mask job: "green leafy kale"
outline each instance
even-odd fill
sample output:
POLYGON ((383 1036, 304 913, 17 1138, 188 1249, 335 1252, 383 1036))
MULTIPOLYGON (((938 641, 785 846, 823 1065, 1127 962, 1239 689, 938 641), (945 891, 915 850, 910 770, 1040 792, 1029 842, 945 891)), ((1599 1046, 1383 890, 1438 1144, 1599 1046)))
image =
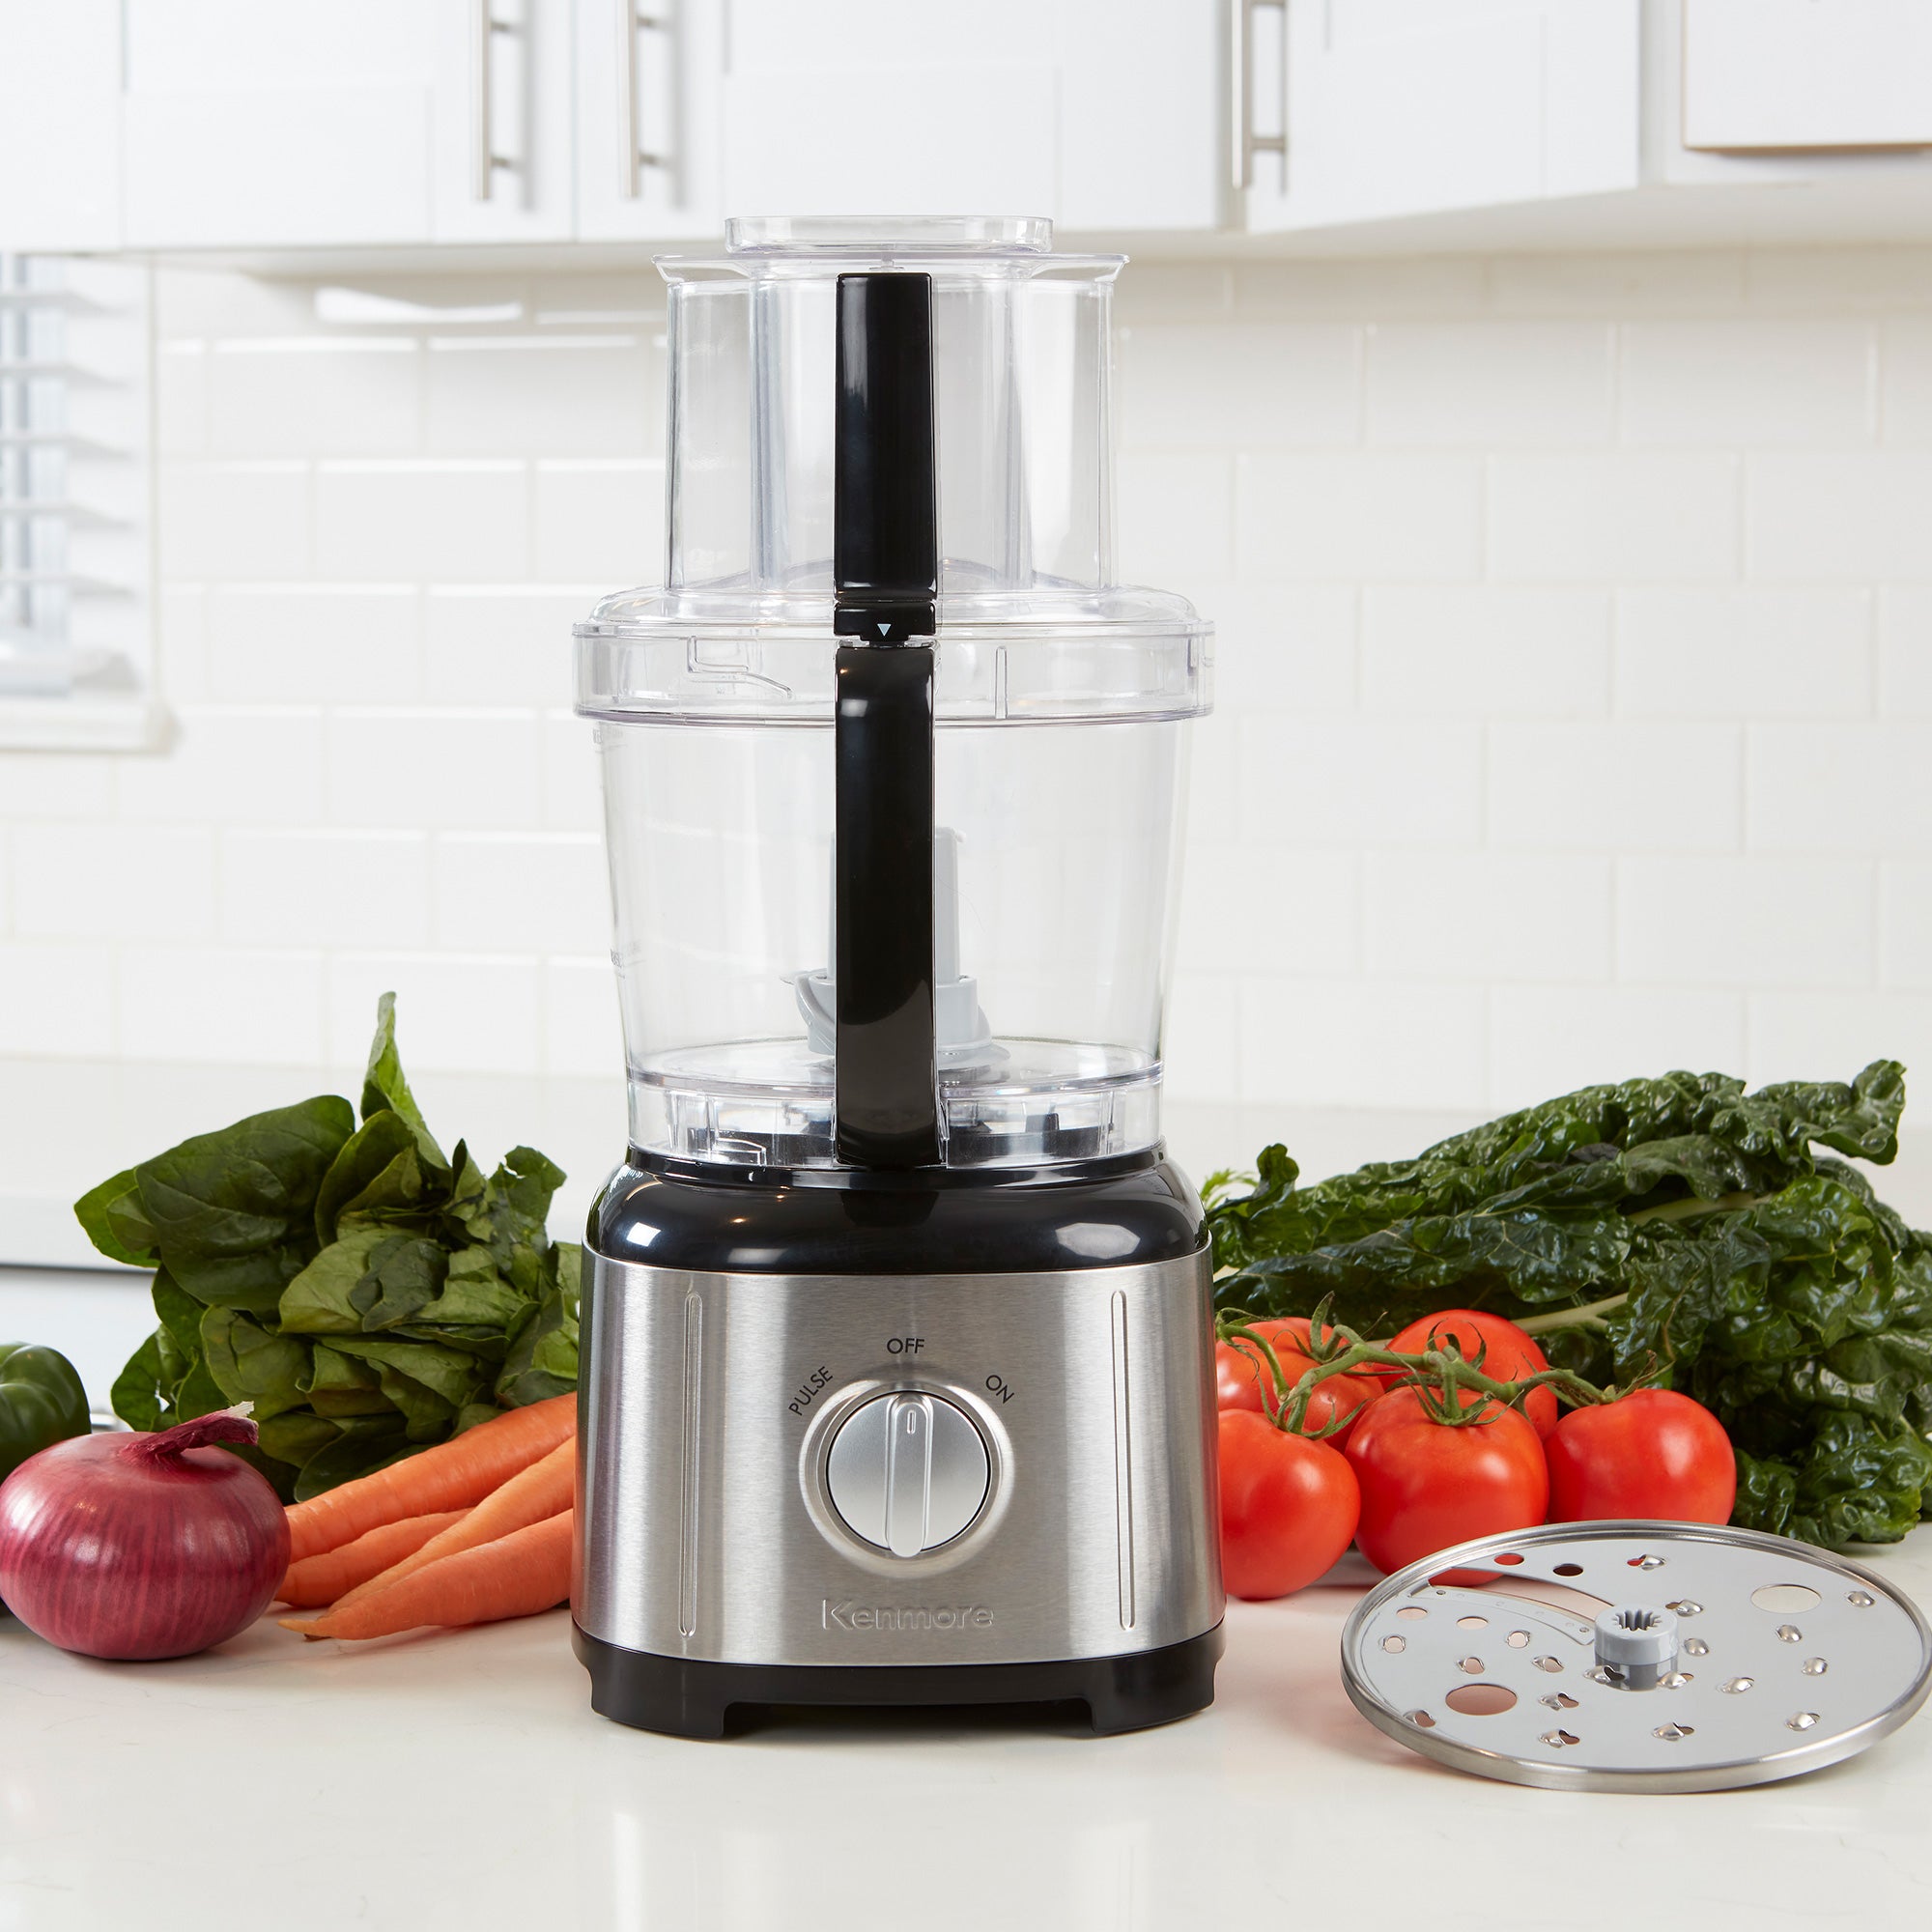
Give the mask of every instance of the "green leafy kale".
POLYGON ((1554 1362, 1599 1381, 1653 1374, 1710 1406, 1729 1431, 1740 1464, 1736 1521, 1832 1547, 1900 1539, 1932 1504, 1932 1236, 1911 1231, 1856 1169, 1814 1149, 1883 1163, 1893 1159, 1904 1096, 1903 1067, 1879 1061, 1850 1083, 1784 1083, 1747 1094, 1734 1078, 1682 1073, 1582 1090, 1443 1141, 1408 1162, 1378 1163, 1306 1188, 1285 1148, 1265 1149, 1248 1193, 1219 1175, 1208 1186, 1219 1305, 1270 1315, 1308 1314, 1326 1298, 1336 1319, 1368 1333, 1385 1333, 1426 1312, 1473 1305, 1529 1323, 1554 1362))
POLYGON ((137 1429, 156 1429, 243 1402, 252 1403, 261 1443, 247 1454, 289 1500, 305 1498, 453 1435, 499 1411, 575 1388, 578 1367, 579 1247, 550 1242, 545 1222, 563 1173, 534 1150, 518 1148, 487 1178, 461 1144, 446 1157, 425 1124, 396 1055, 393 994, 383 995, 363 1090, 361 1123, 347 1099, 324 1095, 194 1138, 99 1185, 75 1206, 94 1245, 116 1261, 153 1268, 156 1328, 124 1369, 111 1393, 116 1412, 137 1429))

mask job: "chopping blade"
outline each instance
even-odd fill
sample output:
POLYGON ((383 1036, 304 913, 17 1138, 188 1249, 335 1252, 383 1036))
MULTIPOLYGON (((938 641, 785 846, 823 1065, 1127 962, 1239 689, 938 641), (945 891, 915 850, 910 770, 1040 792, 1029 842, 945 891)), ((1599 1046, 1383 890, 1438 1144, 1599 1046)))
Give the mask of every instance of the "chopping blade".
POLYGON ((1909 1720, 1932 1690, 1932 1630, 1912 1601, 1874 1574, 1809 1546, 1751 1531, 1682 1522, 1620 1520, 1548 1525, 1477 1539, 1414 1563, 1376 1585, 1351 1613, 1341 1638, 1344 1681, 1354 1706, 1376 1726, 1419 1753, 1462 1770, 1534 1787, 1620 1792, 1707 1791, 1768 1782, 1852 1757, 1909 1720))

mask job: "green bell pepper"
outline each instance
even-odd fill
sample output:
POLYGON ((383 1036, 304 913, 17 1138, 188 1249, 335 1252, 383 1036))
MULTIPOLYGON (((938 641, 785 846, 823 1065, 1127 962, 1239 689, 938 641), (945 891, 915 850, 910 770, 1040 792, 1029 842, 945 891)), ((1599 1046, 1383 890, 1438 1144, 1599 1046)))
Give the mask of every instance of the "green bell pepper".
POLYGON ((0 1483, 29 1458, 57 1441, 87 1434, 91 1426, 87 1400, 81 1380, 69 1360, 50 1347, 0 1342, 0 1483))

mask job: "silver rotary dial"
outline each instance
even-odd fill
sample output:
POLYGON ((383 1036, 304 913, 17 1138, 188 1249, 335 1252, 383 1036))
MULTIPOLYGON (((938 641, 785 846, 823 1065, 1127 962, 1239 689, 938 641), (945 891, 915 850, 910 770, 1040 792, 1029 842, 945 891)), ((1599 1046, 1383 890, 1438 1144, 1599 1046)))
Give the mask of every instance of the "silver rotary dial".
POLYGON ((857 1408, 838 1429, 827 1461, 827 1487, 837 1514, 855 1534, 898 1557, 912 1557, 952 1540, 971 1523, 986 1499, 990 1463, 980 1432, 962 1409, 943 1398, 917 1390, 876 1396, 857 1408))

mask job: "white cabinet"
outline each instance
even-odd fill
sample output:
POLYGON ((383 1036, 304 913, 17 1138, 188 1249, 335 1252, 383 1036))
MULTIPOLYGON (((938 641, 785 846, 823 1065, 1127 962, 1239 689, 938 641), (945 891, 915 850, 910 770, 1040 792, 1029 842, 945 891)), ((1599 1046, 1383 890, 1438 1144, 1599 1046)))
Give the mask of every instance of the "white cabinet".
POLYGON ((1639 180, 1639 0, 1236 0, 1236 156, 1244 176, 1247 226, 1258 231, 1328 227, 1446 211, 1502 206, 1634 187, 1639 180))
POLYGON ((130 247, 253 247, 561 239, 571 234, 570 0, 342 0, 312 6, 264 0, 126 0, 123 239, 130 247))
POLYGON ((724 219, 720 152, 725 0, 576 0, 576 232, 580 238, 598 242, 716 235, 724 219))
POLYGON ((24 251, 113 247, 120 238, 119 118, 122 0, 0 0, 0 248, 24 251))
POLYGON ((1922 146, 1932 143, 1932 8, 1922 0, 1684 0, 1683 143, 1689 149, 1738 153, 1922 146))
POLYGON ((1213 228, 1218 222, 1219 22, 1211 0, 732 0, 724 94, 724 203, 730 212, 827 214, 1045 213, 1074 228, 1213 228))

